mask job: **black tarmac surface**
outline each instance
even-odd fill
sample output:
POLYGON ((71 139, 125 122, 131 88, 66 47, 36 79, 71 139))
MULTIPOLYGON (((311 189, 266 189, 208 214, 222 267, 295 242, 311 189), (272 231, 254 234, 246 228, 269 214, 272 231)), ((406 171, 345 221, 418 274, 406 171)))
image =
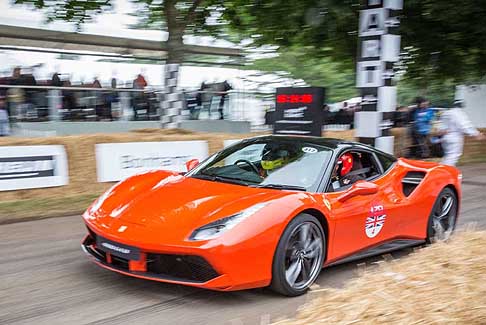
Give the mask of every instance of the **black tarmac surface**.
MULTIPOLYGON (((364 263, 370 265, 383 258, 377 257, 324 269, 321 273, 317 283, 307 295, 295 298, 287 298, 277 295, 266 289, 227 293, 215 292, 131 278, 102 269, 91 263, 80 249, 80 242, 85 232, 81 217, 75 216, 12 224, 0 226, 0 324, 265 324, 294 315, 298 307, 314 296, 313 291, 328 287, 342 287, 350 279, 356 276, 358 265, 364 263)), ((463 167, 464 177, 462 211, 458 228, 474 223, 477 229, 486 229, 486 164, 463 167)), ((391 254, 396 258, 403 258, 412 250, 406 250, 391 254)))

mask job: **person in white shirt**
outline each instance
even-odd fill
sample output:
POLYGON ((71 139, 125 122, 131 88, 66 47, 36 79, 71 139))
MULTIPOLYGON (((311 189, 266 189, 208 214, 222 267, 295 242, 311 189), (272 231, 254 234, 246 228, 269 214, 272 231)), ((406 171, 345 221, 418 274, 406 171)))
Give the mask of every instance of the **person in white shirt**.
POLYGON ((464 135, 475 137, 479 140, 484 139, 484 135, 479 132, 473 125, 463 110, 461 101, 456 101, 453 108, 443 112, 440 121, 440 128, 442 135, 442 145, 444 152, 444 156, 441 162, 442 164, 454 166, 456 165, 463 152, 464 139, 464 135))

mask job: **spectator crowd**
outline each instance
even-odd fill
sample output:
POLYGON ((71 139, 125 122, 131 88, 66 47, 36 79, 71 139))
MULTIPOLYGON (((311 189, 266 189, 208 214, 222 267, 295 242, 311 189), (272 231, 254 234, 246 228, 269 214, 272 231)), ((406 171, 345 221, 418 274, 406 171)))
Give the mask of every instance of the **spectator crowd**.
MULTIPOLYGON (((34 77, 33 68, 15 67, 8 76, 0 77, 0 135, 9 135, 12 123, 28 121, 47 121, 53 119, 53 113, 56 119, 68 121, 85 121, 114 120, 122 118, 122 114, 126 114, 126 118, 136 120, 160 120, 160 109, 161 93, 150 86, 142 71, 129 83, 120 82, 115 76, 108 81, 103 83, 96 77, 89 83, 82 82, 72 83, 69 74, 54 72, 51 78, 46 80, 39 80, 34 77), (122 112, 122 99, 126 107, 129 111, 122 112), (53 104, 54 96, 58 100, 53 104)), ((212 111, 217 110, 218 119, 224 119, 224 108, 228 100, 228 93, 232 88, 228 81, 211 83, 203 82, 199 89, 193 91, 187 90, 182 90, 183 94, 184 109, 188 110, 190 119, 199 119, 200 111, 207 111, 210 119, 212 111)))
POLYGON ((415 105, 408 107, 402 106, 397 109, 395 123, 396 126, 406 127, 408 135, 411 139, 411 143, 405 155, 411 158, 423 159, 433 157, 441 157, 443 164, 455 166, 462 154, 465 136, 470 136, 480 140, 484 140, 484 135, 475 128, 463 109, 463 100, 455 100, 451 108, 434 108, 426 98, 421 97, 417 97, 415 101, 415 105))
MULTIPOLYGON (((147 104, 155 97, 148 88, 148 83, 142 73, 139 73, 131 83, 123 85, 114 77, 108 82, 109 86, 102 87, 100 80, 96 77, 89 83, 82 82, 73 84, 68 74, 62 74, 58 72, 54 72, 49 80, 36 80, 32 68, 15 67, 9 76, 0 77, 0 99, 2 103, 0 121, 7 119, 11 122, 20 121, 44 121, 49 119, 49 100, 48 87, 63 87, 58 89, 59 103, 56 107, 61 120, 94 120, 107 119, 112 120, 117 117, 115 112, 119 111, 120 93, 123 89, 137 89, 141 92, 133 92, 133 96, 129 99, 131 103, 144 107, 147 114, 151 105, 147 104)), ((1 129, 1 134, 7 134, 7 129, 1 129)), ((133 115, 137 116, 139 112, 135 111, 133 115)))

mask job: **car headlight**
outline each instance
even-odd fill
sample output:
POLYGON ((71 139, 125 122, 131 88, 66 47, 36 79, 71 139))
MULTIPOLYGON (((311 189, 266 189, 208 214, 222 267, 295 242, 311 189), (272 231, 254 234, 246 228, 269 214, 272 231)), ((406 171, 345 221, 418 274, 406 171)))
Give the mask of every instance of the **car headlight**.
POLYGON ((189 238, 189 239, 194 241, 214 239, 223 233, 234 227, 243 220, 247 218, 255 213, 268 204, 269 203, 261 203, 252 206, 240 212, 230 216, 217 220, 199 228, 194 231, 189 238))

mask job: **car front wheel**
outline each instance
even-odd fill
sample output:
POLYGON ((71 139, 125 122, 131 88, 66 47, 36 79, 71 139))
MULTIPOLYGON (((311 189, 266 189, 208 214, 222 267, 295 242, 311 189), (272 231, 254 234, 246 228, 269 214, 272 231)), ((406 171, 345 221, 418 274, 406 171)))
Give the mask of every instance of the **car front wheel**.
POLYGON ((283 233, 276 250, 273 263, 271 288, 275 291, 284 295, 291 296, 297 296, 305 293, 308 289, 316 280, 322 268, 326 250, 325 245, 325 235, 322 227, 319 221, 313 216, 306 214, 300 214, 291 221, 283 233))

